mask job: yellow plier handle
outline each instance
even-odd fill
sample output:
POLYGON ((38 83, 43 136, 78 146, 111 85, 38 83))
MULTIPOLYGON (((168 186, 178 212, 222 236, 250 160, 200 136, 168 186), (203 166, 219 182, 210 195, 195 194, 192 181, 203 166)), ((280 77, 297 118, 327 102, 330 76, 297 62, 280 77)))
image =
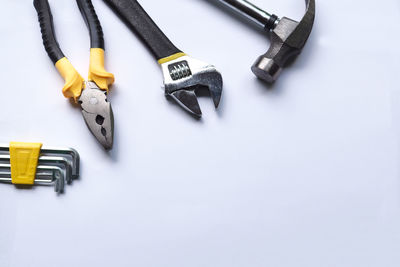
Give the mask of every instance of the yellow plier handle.
MULTIPOLYGON (((43 41, 46 51, 58 70, 60 74, 65 80, 65 84, 62 91, 66 98, 73 98, 77 101, 85 87, 85 81, 83 78, 64 55, 55 37, 52 15, 48 0, 34 0, 34 5, 37 12, 41 29, 43 41)), ((114 81, 114 75, 106 71, 104 67, 104 43, 103 34, 100 23, 94 10, 91 0, 77 0, 79 8, 89 28, 91 40, 90 62, 89 69, 88 79, 96 83, 100 89, 108 91, 109 87, 114 81)))

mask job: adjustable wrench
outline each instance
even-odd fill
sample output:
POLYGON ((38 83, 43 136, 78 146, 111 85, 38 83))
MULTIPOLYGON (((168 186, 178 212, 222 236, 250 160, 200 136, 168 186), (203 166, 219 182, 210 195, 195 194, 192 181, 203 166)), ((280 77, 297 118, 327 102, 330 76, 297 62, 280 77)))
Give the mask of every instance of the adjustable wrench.
POLYGON ((171 97, 186 110, 197 117, 201 117, 202 113, 195 94, 195 90, 201 87, 208 87, 211 96, 217 109, 220 102, 223 82, 221 75, 214 66, 190 57, 175 46, 160 29, 136 0, 103 0, 126 24, 145 44, 161 66, 164 77, 165 94, 171 97))

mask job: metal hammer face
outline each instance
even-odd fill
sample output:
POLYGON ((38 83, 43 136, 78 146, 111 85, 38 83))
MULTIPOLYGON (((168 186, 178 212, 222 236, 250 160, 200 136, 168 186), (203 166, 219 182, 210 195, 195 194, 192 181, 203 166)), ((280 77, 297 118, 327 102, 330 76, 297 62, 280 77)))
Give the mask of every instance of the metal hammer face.
POLYGON ((305 15, 299 23, 291 19, 285 17, 281 18, 274 28, 270 28, 271 38, 271 45, 267 53, 259 57, 252 67, 253 73, 259 78, 269 83, 275 82, 279 76, 282 70, 288 60, 300 54, 310 35, 313 27, 315 16, 315 0, 306 0, 306 4, 307 6, 305 15))

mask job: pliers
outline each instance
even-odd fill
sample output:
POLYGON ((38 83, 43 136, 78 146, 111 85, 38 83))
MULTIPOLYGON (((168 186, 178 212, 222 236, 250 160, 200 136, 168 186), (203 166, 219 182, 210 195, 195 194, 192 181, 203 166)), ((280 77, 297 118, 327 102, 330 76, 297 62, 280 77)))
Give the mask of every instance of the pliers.
POLYGON ((201 88, 208 88, 216 109, 219 105, 222 92, 223 81, 221 75, 214 66, 188 56, 176 47, 161 30, 136 0, 103 0, 126 24, 145 44, 161 66, 164 77, 165 94, 173 99, 186 110, 197 117, 201 117, 202 113, 195 93, 196 89, 201 88))
POLYGON ((46 52, 65 81, 65 84, 62 90, 63 94, 66 98, 72 98, 81 106, 84 119, 89 129, 96 138, 103 146, 107 150, 112 148, 113 144, 114 118, 111 105, 107 100, 107 94, 109 90, 109 86, 114 82, 114 75, 108 72, 104 68, 104 40, 102 28, 92 4, 91 0, 76 0, 81 13, 89 29, 91 43, 89 72, 87 81, 86 82, 64 55, 56 39, 55 35, 52 15, 48 0, 33 0, 34 6, 37 12, 41 30, 43 42, 46 52))

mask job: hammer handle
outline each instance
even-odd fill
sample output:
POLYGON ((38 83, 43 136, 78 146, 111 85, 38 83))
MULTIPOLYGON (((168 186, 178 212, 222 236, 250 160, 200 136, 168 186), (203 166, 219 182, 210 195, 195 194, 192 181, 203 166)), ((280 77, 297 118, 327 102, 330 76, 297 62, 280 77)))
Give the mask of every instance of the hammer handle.
POLYGON ((261 27, 269 31, 275 27, 275 23, 278 18, 276 15, 270 14, 250 2, 246 0, 218 0, 222 3, 246 17, 261 27))
POLYGON ((103 0, 120 18, 145 44, 157 60, 162 59, 181 52, 168 38, 161 30, 143 8, 136 0, 103 0))

